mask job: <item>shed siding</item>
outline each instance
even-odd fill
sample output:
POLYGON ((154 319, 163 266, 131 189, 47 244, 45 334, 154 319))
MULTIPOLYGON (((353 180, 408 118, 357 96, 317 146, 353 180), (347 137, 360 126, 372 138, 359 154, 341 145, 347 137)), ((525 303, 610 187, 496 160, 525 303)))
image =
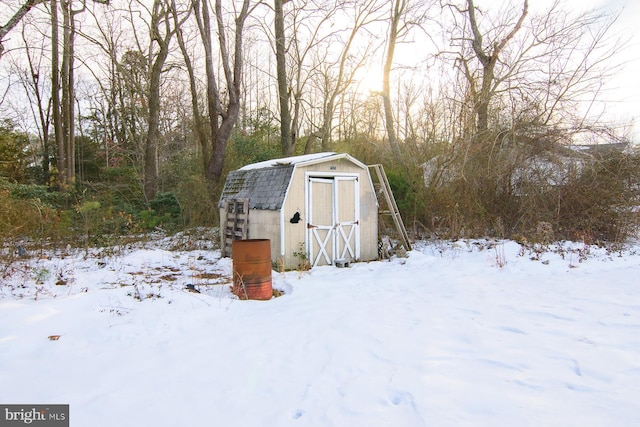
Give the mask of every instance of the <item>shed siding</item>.
POLYGON ((271 253, 272 261, 275 262, 280 252, 280 238, 279 215, 279 211, 254 209, 251 209, 249 216, 249 239, 270 239, 271 247, 271 253))
POLYGON ((310 165, 300 165, 295 169, 284 205, 285 229, 285 244, 288 249, 285 255, 285 265, 289 268, 297 268, 300 260, 293 256, 293 252, 298 252, 301 244, 305 245, 307 217, 305 194, 305 175, 308 171, 311 175, 315 173, 322 174, 358 174, 360 198, 360 261, 376 260, 378 256, 378 213, 377 200, 371 182, 368 169, 360 167, 347 159, 339 159, 310 165), (296 212, 300 212, 301 218, 300 223, 292 224, 288 221, 296 212))
MULTIPOLYGON (((272 260, 275 262, 280 252, 280 238, 279 215, 279 211, 255 209, 250 209, 248 219, 248 239, 270 239, 272 260)), ((220 209, 221 224, 226 223, 226 213, 225 209, 220 209)))
POLYGON ((284 237, 286 251, 284 257, 284 262, 287 269, 293 269, 298 268, 301 260, 300 257, 294 256, 294 253, 300 252, 304 252, 305 248, 307 219, 305 201, 305 191, 304 172, 301 173, 300 168, 297 168, 293 174, 285 202, 283 206, 284 218, 285 218, 284 225, 285 230, 284 237), (290 220, 298 211, 300 214, 300 222, 291 224, 290 220))

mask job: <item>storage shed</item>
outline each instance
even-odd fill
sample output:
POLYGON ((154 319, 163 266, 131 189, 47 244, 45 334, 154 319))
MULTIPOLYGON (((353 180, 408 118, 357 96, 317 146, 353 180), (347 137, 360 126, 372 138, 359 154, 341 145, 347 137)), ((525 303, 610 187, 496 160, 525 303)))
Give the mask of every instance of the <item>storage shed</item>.
POLYGON ((228 174, 219 204, 223 250, 230 255, 227 249, 232 239, 270 239, 272 260, 288 269, 297 267, 306 256, 312 266, 325 265, 346 262, 376 260, 378 256, 378 203, 368 167, 348 154, 341 154, 330 152, 276 159, 248 165, 228 174))

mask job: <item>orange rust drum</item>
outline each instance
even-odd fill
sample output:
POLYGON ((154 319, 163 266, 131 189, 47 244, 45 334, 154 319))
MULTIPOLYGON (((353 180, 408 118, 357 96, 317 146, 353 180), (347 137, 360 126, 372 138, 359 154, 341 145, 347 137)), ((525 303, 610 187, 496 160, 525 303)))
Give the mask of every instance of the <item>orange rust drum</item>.
POLYGON ((270 239, 249 239, 247 240, 232 240, 233 279, 233 285, 232 292, 241 299, 268 300, 272 298, 272 275, 270 239))

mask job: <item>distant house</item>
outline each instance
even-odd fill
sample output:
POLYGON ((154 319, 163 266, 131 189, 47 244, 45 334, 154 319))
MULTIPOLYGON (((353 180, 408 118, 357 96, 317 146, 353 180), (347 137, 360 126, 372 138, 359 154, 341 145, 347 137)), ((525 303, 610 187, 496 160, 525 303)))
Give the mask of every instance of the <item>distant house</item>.
POLYGON ((619 143, 603 143, 597 144, 575 145, 570 146, 571 149, 577 151, 587 154, 597 159, 607 158, 609 156, 621 153, 626 154, 631 154, 634 150, 634 146, 627 142, 621 142, 619 143))
POLYGON ((223 244, 226 239, 238 232, 237 225, 229 225, 228 217, 235 214, 231 206, 247 206, 246 218, 241 224, 244 239, 270 239, 272 261, 281 263, 286 268, 297 268, 302 258, 308 257, 311 266, 334 264, 335 260, 360 261, 375 260, 378 256, 378 203, 368 167, 349 155, 329 152, 278 159, 248 165, 228 173, 219 203, 223 244), (244 205, 236 203, 243 200, 244 205))
MULTIPOLYGON (((520 183, 536 183, 542 187, 553 187, 565 184, 569 180, 578 176, 582 170, 595 162, 615 153, 624 152, 627 148, 628 144, 600 144, 596 145, 582 145, 568 146, 556 145, 548 147, 544 150, 532 150, 527 153, 523 150, 518 151, 511 149, 500 160, 510 164, 510 168, 504 169, 510 171, 510 176, 506 177, 510 180, 513 194, 521 195, 520 183)), ((455 168, 456 163, 445 156, 439 155, 422 164, 424 183, 428 185, 439 187, 460 178, 461 171, 455 168)))

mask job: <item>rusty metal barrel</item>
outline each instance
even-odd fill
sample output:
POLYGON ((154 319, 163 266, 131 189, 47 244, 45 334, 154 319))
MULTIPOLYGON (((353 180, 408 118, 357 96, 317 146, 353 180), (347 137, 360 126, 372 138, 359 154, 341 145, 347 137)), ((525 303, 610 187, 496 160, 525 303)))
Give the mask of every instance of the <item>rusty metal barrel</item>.
POLYGON ((271 248, 269 239, 249 239, 245 240, 232 240, 233 282, 232 292, 241 299, 268 300, 272 298, 272 279, 271 248))

